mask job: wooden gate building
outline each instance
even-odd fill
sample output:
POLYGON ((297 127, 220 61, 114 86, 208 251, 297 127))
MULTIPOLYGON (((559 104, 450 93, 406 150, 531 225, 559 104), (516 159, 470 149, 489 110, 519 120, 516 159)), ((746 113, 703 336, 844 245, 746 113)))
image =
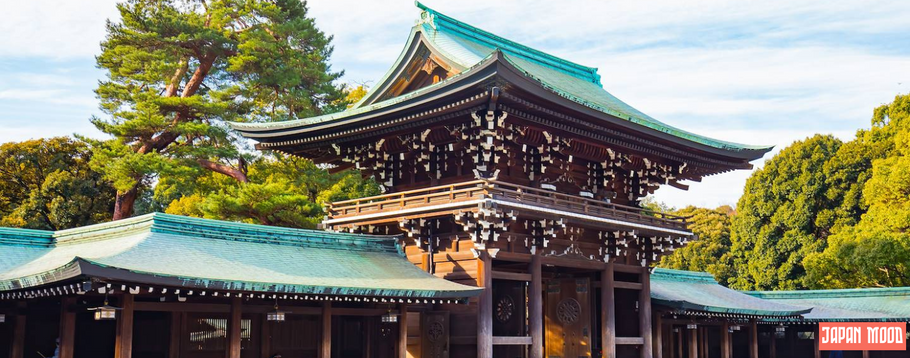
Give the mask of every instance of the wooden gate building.
POLYGON ((669 126, 631 107, 603 89, 597 70, 524 46, 459 21, 418 3, 422 12, 395 64, 362 100, 345 112, 276 123, 231 123, 243 136, 258 141, 257 148, 309 158, 338 170, 356 168, 382 185, 384 195, 332 203, 323 225, 330 231, 384 235, 403 234, 402 244, 409 260, 421 269, 452 282, 485 288, 469 305, 436 304, 424 312, 434 318, 413 335, 423 338, 407 342, 413 357, 551 357, 652 357, 652 323, 648 264, 694 239, 684 218, 649 211, 639 207, 639 200, 664 185, 686 189, 685 181, 745 168, 772 148, 742 145, 709 138, 669 126), (426 338, 443 331, 445 336, 436 340, 426 338))

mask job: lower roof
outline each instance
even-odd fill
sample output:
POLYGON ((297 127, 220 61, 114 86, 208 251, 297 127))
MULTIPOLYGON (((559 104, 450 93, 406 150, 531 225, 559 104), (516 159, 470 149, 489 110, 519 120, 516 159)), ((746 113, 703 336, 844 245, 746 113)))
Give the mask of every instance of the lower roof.
POLYGON ((394 237, 345 234, 254 225, 154 213, 120 221, 55 232, 22 229, 0 228, 0 292, 38 287, 71 280, 87 278, 154 285, 251 292, 414 298, 465 298, 478 295, 482 289, 446 281, 421 270, 406 260, 394 237))
POLYGON ((894 288, 871 288, 826 290, 770 291, 745 292, 750 295, 767 301, 801 307, 813 307, 812 311, 804 316, 805 320, 817 321, 910 321, 910 287, 896 287, 894 288))
POLYGON ((679 310, 694 311, 717 314, 729 314, 774 317, 789 317, 802 315, 812 311, 811 307, 799 307, 777 302, 760 299, 732 289, 719 285, 709 273, 656 268, 650 277, 651 299, 654 304, 679 310))

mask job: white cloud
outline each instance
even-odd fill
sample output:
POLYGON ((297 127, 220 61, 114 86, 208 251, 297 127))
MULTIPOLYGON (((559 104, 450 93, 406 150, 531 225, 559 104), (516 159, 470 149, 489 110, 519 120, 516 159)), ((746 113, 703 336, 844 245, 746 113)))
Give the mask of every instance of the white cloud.
POLYGON ((41 57, 62 59, 77 57, 91 57, 99 51, 99 44, 105 34, 105 21, 110 18, 118 19, 119 15, 116 10, 114 0, 90 0, 70 1, 36 0, 21 1, 13 0, 1 0, 0 6, 3 10, 4 18, 0 25, 0 57, 41 57))

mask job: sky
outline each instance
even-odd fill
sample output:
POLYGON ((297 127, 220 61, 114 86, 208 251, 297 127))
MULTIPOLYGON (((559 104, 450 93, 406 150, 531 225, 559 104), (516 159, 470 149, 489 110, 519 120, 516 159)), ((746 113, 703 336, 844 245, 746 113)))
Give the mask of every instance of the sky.
MULTIPOLYGON (((758 168, 780 150, 795 141, 822 132, 850 141, 858 128, 868 128, 872 110, 910 89, 910 1, 838 0, 742 0, 632 1, 526 0, 520 1, 426 0, 427 5, 443 13, 499 35, 584 65, 599 68, 605 89, 631 105, 668 124, 706 136, 740 143, 775 145, 775 150, 753 164, 758 168)), ((55 1, 51 0, 0 0, 5 16, 0 29, 0 142, 73 134, 104 138, 88 121, 93 116, 103 116, 93 92, 104 72, 96 68, 94 57, 105 34, 105 21, 118 19, 114 0, 55 1)), ((412 1, 310 0, 310 13, 321 30, 334 36, 333 70, 345 70, 344 82, 374 84, 397 58, 419 13, 412 1)), ((735 205, 751 172, 744 170, 705 178, 685 191, 666 186, 658 190, 655 198, 675 207, 735 205)))

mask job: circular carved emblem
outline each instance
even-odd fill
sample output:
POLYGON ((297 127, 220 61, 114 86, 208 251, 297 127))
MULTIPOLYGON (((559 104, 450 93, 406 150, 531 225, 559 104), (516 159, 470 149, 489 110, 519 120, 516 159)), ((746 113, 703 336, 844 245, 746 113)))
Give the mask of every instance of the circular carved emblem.
POLYGON ((496 317, 500 322, 504 323, 509 321, 512 317, 514 310, 514 302, 512 298, 508 295, 504 295, 497 301, 496 308, 496 317))
POLYGON ((576 300, 572 298, 566 298, 561 301, 558 305, 556 314, 558 320, 562 323, 567 325, 574 323, 578 320, 581 313, 581 308, 580 303, 576 300))
POLYGON ((431 342, 435 342, 442 338, 445 332, 442 323, 436 321, 432 322, 427 330, 427 337, 431 342))

